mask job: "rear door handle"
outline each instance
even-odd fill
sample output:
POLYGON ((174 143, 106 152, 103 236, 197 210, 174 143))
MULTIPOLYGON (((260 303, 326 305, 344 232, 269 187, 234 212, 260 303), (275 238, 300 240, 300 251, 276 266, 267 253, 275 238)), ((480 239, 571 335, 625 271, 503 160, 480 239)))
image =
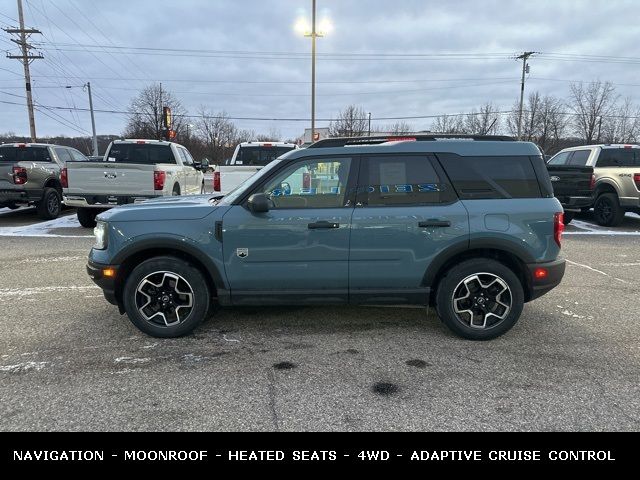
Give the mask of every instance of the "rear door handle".
POLYGON ((332 229, 339 228, 339 223, 335 223, 326 221, 317 221, 319 222, 309 223, 307 228, 312 229, 332 229))
POLYGON ((418 225, 420 228, 435 227, 450 227, 452 223, 448 220, 428 219, 429 220, 419 222, 418 225))

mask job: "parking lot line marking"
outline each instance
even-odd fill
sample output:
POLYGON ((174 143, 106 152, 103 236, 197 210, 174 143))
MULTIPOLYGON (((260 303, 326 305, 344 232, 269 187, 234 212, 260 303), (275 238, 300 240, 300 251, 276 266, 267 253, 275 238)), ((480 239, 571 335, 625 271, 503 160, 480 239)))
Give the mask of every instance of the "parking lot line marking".
POLYGON ((85 286, 58 286, 36 287, 20 289, 21 288, 0 288, 0 299, 6 296, 25 296, 45 293, 65 291, 77 291, 82 292, 99 288, 97 285, 87 285, 85 286))
POLYGON ((572 260, 565 259, 567 263, 577 266, 582 267, 603 275, 612 278, 617 281, 624 283, 629 284, 630 282, 614 277, 613 277, 605 272, 602 271, 594 268, 590 266, 571 261, 572 260))

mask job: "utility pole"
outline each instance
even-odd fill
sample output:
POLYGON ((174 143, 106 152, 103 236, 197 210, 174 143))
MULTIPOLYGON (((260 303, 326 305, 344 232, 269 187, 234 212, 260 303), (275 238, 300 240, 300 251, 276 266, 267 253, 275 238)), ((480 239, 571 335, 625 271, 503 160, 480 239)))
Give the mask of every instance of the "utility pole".
POLYGON ((22 0, 17 0, 19 21, 19 28, 5 28, 4 31, 11 34, 17 34, 19 38, 10 40, 21 47, 21 55, 13 55, 7 54, 7 58, 20 60, 24 68, 25 83, 30 129, 31 142, 35 142, 36 138, 35 120, 32 95, 31 80, 29 66, 32 60, 45 58, 41 55, 31 55, 29 50, 33 47, 27 42, 28 36, 35 33, 40 34, 41 32, 35 29, 25 29, 22 0))
POLYGON ((521 86, 520 99, 518 121, 517 140, 521 140, 521 128, 522 124, 523 104, 524 100, 525 78, 525 74, 528 68, 527 61, 529 57, 537 52, 530 51, 526 51, 520 55, 516 57, 517 60, 521 59, 523 63, 522 66, 522 71, 521 86))
POLYGON ((314 142, 315 140, 315 82, 316 44, 316 0, 312 0, 312 29, 311 33, 312 49, 312 91, 311 93, 312 97, 311 102, 311 141, 314 142))
POLYGON ((90 111, 91 117, 92 128, 93 138, 93 155, 97 156, 99 155, 98 151, 98 147, 96 131, 94 115, 91 87, 90 82, 87 82, 86 86, 88 91, 90 111))
POLYGON ((371 134, 371 112, 369 112, 368 115, 368 135, 370 138, 371 134))

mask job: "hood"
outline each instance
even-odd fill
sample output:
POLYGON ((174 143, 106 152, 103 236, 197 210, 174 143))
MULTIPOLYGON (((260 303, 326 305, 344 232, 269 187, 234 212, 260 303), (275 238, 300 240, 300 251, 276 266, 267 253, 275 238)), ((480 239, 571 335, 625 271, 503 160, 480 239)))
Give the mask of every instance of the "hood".
POLYGON ((104 212, 98 216, 98 220, 123 222, 124 221, 153 221, 192 220, 203 218, 213 212, 217 207, 212 204, 211 200, 215 195, 200 195, 178 196, 162 197, 145 201, 141 203, 118 206, 104 212))

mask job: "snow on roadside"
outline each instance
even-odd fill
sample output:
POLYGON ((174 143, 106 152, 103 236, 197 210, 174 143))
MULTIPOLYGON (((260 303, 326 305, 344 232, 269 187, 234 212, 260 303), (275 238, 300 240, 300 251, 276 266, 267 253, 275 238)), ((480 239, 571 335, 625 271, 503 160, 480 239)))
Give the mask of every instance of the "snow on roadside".
MULTIPOLYGON (((0 227, 0 236, 15 236, 38 237, 73 238, 92 238, 94 235, 68 235, 51 233, 51 230, 61 228, 82 228, 79 223, 75 215, 68 215, 52 220, 38 223, 31 225, 12 227, 0 227)), ((82 229, 88 233, 92 233, 89 229, 82 229)))

